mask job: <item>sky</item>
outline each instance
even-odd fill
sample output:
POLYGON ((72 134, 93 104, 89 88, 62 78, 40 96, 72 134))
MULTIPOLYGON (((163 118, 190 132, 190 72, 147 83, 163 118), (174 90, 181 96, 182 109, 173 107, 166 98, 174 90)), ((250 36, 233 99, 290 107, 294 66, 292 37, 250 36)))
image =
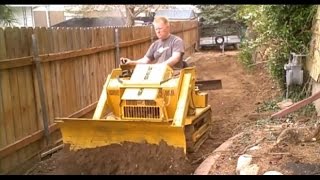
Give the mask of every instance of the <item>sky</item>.
MULTIPOLYGON (((38 4, 30 5, 25 5, 23 4, 19 5, 15 4, 17 5, 8 5, 14 7, 21 6, 19 7, 24 6, 24 7, 37 6, 41 6, 39 7, 34 8, 35 11, 45 11, 46 9, 46 4, 36 5, 38 4)), ((196 11, 197 11, 196 7, 192 5, 186 4, 170 4, 170 6, 173 6, 177 8, 178 9, 192 9, 196 11)), ((49 6, 49 10, 62 11, 64 10, 64 6, 68 6, 68 4, 64 5, 52 5, 48 4, 49 6)))

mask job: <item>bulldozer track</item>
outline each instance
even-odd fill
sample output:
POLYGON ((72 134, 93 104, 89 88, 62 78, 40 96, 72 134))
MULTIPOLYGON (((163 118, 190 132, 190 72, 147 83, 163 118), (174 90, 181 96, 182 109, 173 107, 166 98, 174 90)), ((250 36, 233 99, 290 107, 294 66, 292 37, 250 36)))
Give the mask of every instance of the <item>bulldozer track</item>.
POLYGON ((200 116, 192 122, 192 124, 185 126, 185 132, 187 148, 187 152, 189 153, 196 152, 200 147, 203 143, 204 141, 208 139, 210 130, 211 113, 211 109, 208 109, 200 116))

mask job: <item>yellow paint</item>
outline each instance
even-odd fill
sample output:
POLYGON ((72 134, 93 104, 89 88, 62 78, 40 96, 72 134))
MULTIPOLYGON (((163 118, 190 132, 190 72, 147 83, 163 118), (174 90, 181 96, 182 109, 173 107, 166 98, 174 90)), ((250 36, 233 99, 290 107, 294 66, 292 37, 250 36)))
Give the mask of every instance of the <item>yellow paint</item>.
POLYGON ((193 101, 194 105, 197 107, 207 107, 208 105, 208 94, 206 93, 200 92, 198 93, 194 93, 192 97, 191 101, 193 101))
POLYGON ((61 130, 63 138, 64 143, 71 144, 71 148, 73 149, 92 148, 104 146, 115 143, 120 144, 118 143, 126 141, 133 142, 137 142, 137 143, 146 141, 151 144, 159 144, 160 141, 163 140, 169 145, 171 145, 175 147, 182 148, 186 151, 186 145, 184 131, 183 127, 174 127, 169 123, 144 122, 142 121, 128 121, 106 120, 77 119, 77 118, 60 118, 60 121, 57 121, 61 130))
POLYGON ((188 98, 190 91, 191 87, 190 86, 191 78, 191 74, 185 74, 183 78, 182 86, 178 102, 176 112, 174 116, 174 121, 173 125, 179 127, 183 126, 184 125, 184 121, 187 113, 187 109, 189 106, 189 98, 188 98))
POLYGON ((95 111, 93 117, 93 119, 101 119, 103 115, 104 115, 107 110, 108 103, 107 102, 107 89, 110 78, 110 75, 108 75, 107 79, 103 87, 103 89, 101 94, 95 111))

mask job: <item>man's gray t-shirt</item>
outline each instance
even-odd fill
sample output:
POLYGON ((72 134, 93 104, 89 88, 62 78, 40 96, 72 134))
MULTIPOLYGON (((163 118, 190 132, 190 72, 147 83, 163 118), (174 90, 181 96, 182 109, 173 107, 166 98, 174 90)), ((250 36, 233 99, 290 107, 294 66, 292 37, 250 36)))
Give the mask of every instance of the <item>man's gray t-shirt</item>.
POLYGON ((175 52, 179 52, 181 53, 181 57, 180 61, 176 64, 174 65, 174 69, 179 69, 183 68, 183 64, 182 60, 184 53, 184 44, 181 38, 177 36, 170 34, 170 35, 167 39, 163 40, 159 39, 154 42, 150 47, 147 52, 145 56, 149 58, 152 62, 157 63, 161 63, 165 61, 171 57, 174 51, 175 52))

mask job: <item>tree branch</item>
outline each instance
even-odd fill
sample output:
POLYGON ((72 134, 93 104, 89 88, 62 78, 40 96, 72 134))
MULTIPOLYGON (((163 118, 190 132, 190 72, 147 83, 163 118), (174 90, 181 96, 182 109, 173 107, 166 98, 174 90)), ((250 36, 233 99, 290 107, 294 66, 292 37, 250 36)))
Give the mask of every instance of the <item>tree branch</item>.
POLYGON ((141 13, 141 12, 145 11, 148 7, 146 6, 142 6, 144 7, 141 7, 135 12, 134 17, 135 17, 141 13))
POLYGON ((131 9, 132 7, 134 11, 134 6, 130 5, 125 5, 126 12, 127 10, 131 16, 131 17, 135 17, 133 13, 132 14, 131 9))

